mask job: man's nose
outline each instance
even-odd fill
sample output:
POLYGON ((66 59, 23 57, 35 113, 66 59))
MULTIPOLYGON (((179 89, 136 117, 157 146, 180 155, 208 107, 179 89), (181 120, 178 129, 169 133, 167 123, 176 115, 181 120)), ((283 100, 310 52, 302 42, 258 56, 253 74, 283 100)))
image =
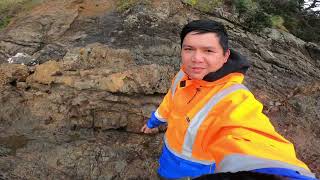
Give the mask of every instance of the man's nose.
POLYGON ((194 51, 192 58, 192 62, 197 63, 202 63, 204 58, 203 57, 203 53, 202 55, 201 51, 195 50, 197 51, 194 51))

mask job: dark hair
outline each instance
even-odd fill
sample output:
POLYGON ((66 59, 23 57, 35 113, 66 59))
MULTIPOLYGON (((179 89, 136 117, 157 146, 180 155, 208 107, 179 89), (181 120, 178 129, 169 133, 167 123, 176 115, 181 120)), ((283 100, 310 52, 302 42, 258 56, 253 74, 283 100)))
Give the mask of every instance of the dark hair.
POLYGON ((239 171, 241 172, 230 173, 232 172, 221 173, 204 175, 194 179, 195 180, 288 180, 288 178, 281 176, 269 174, 253 172, 249 171, 239 171))
POLYGON ((197 32, 198 34, 209 33, 209 32, 216 33, 219 39, 219 43, 223 49, 224 53, 229 49, 228 44, 228 35, 226 30, 225 29, 224 25, 218 22, 211 20, 196 20, 190 22, 184 26, 180 34, 181 42, 181 46, 182 48, 183 41, 186 35, 190 32, 197 32))

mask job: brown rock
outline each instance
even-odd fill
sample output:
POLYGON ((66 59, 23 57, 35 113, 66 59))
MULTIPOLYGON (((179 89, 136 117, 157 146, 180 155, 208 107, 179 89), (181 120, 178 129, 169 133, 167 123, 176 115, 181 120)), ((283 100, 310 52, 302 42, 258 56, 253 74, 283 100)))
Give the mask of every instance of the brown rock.
POLYGON ((55 41, 57 39, 68 30, 75 19, 78 15, 78 11, 77 7, 67 8, 67 7, 70 2, 65 2, 49 1, 35 8, 27 15, 23 14, 19 17, 15 19, 11 22, 9 27, 7 27, 4 41, 0 41, 0 46, 4 51, 8 57, 12 56, 19 52, 27 53, 31 55, 40 49, 42 45, 51 41, 55 41))
POLYGON ((35 82, 43 84, 50 84, 57 78, 54 76, 61 73, 61 67, 59 63, 55 61, 49 61, 45 63, 37 66, 34 74, 33 74, 28 78, 28 82, 30 83, 35 82))
POLYGON ((111 69, 114 71, 120 70, 124 70, 132 66, 136 65, 133 60, 132 54, 128 50, 122 49, 113 49, 99 43, 93 43, 95 44, 90 44, 83 48, 76 48, 72 49, 67 53, 63 59, 63 65, 65 70, 84 69, 90 69, 94 68, 103 67, 111 69))
POLYGON ((22 82, 27 80, 25 79, 29 76, 29 72, 28 69, 25 65, 13 64, 0 64, 0 87, 5 85, 11 82, 22 82))
POLYGON ((149 94, 158 93, 166 93, 170 86, 171 85, 169 79, 173 77, 174 71, 172 67, 166 66, 161 66, 153 64, 153 65, 136 66, 129 70, 123 72, 115 73, 109 76, 100 79, 99 82, 98 89, 106 90, 112 92, 118 92, 130 94, 137 93, 149 94))

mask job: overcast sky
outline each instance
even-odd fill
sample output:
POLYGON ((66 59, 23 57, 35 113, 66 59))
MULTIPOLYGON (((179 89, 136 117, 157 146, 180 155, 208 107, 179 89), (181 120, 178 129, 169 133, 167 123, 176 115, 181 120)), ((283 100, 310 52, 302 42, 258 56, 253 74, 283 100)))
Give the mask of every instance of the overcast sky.
MULTIPOLYGON (((306 0, 305 3, 306 1, 305 8, 309 6, 312 2, 308 2, 306 0)), ((312 9, 313 10, 320 10, 320 6, 317 7, 312 9)))

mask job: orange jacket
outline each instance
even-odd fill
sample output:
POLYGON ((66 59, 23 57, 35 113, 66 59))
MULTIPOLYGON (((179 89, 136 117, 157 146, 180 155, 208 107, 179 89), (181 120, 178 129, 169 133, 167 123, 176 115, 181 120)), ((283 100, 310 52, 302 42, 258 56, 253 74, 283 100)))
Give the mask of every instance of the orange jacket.
POLYGON ((181 69, 174 79, 171 88, 158 108, 155 114, 157 118, 168 123, 168 127, 165 136, 165 144, 170 151, 177 156, 184 159, 205 164, 215 164, 216 168, 215 172, 227 172, 246 171, 263 168, 285 168, 297 171, 301 174, 312 177, 314 176, 303 162, 297 159, 293 144, 277 133, 267 117, 262 113, 263 105, 255 99, 253 95, 242 83, 244 75, 240 73, 231 73, 218 80, 213 82, 209 82, 201 80, 189 80, 181 69))

